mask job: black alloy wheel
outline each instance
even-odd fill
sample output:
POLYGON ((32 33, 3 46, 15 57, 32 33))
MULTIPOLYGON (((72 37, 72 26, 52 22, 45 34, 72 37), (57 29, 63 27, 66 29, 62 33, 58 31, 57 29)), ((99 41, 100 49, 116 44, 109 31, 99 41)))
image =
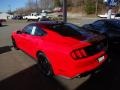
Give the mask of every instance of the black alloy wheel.
POLYGON ((39 69, 42 74, 48 77, 52 77, 54 75, 52 69, 52 68, 47 58, 43 53, 40 53, 37 55, 38 59, 37 64, 39 69))

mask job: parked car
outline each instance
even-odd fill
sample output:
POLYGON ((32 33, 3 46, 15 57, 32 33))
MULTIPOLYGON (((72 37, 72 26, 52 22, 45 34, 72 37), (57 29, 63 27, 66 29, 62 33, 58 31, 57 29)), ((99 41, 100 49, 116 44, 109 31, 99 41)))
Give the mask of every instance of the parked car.
POLYGON ((48 14, 43 12, 42 13, 34 15, 32 15, 24 16, 23 19, 25 19, 29 21, 31 20, 35 21, 35 20, 39 21, 44 17, 48 18, 50 17, 46 15, 48 14))
POLYGON ((49 18, 43 17, 39 20, 42 21, 51 21, 49 18))
MULTIPOLYGON (((103 18, 107 18, 108 17, 108 13, 104 13, 106 14, 102 14, 98 15, 98 17, 103 18)), ((111 19, 115 19, 115 13, 112 13, 111 15, 111 19)))
POLYGON ((11 19, 18 20, 22 20, 23 18, 23 16, 19 15, 20 16, 15 16, 11 19))
MULTIPOLYGON (((103 18, 107 18, 108 17, 108 13, 104 13, 106 14, 102 14, 98 15, 98 17, 103 18)), ((113 12, 111 15, 112 20, 113 19, 115 18, 115 14, 113 12)))
POLYGON ((94 70, 101 66, 106 60, 107 62, 106 46, 107 46, 105 37, 100 35, 95 34, 90 32, 87 32, 81 28, 73 24, 69 23, 58 22, 52 21, 42 21, 40 22, 32 23, 28 25, 21 30, 13 32, 11 37, 12 37, 13 46, 17 49, 20 49, 27 53, 31 56, 34 57, 37 62, 41 72, 46 76, 53 76, 51 75, 63 76, 69 78, 73 78, 86 73, 94 70))
POLYGON ((32 20, 39 20, 43 17, 40 15, 32 15, 34 16, 29 15, 28 16, 24 16, 23 18, 29 21, 32 20))
POLYGON ((7 22, 6 21, 5 19, 0 19, 0 26, 2 26, 3 22, 7 22))
MULTIPOLYGON (((120 19, 120 13, 114 14, 116 13, 112 13, 111 18, 112 19, 120 19)), ((98 17, 103 18, 107 18, 108 16, 108 14, 106 13, 104 14, 98 15, 98 17)))
POLYGON ((107 38, 108 36, 108 39, 111 45, 112 44, 119 44, 120 42, 120 20, 114 19, 100 19, 102 20, 98 20, 92 23, 81 26, 86 30, 87 30, 101 34, 104 34, 107 38))

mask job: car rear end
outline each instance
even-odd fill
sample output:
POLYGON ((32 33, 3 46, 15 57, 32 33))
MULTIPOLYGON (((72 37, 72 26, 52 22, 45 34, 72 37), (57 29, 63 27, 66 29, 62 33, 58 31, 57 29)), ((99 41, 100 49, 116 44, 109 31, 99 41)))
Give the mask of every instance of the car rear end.
POLYGON ((100 68, 103 64, 107 60, 108 56, 106 52, 107 48, 107 42, 105 38, 104 40, 102 40, 94 44, 91 44, 82 48, 80 48, 78 47, 80 46, 74 47, 78 49, 76 49, 72 50, 70 54, 70 57, 67 57, 66 60, 68 60, 69 64, 68 64, 64 67, 68 67, 66 68, 61 72, 63 76, 67 77, 68 78, 72 78, 76 77, 81 76, 89 72, 91 72, 95 70, 97 70, 97 68, 100 68))
POLYGON ((59 22, 56 26, 56 24, 52 24, 52 26, 50 22, 50 25, 48 24, 45 26, 48 27, 50 26, 50 28, 47 28, 46 31, 49 34, 43 39, 47 38, 48 41, 54 43, 55 46, 49 48, 52 48, 52 53, 51 50, 49 54, 47 54, 47 55, 50 60, 51 60, 53 68, 53 70, 56 76, 57 75, 62 76, 68 78, 73 78, 84 74, 88 72, 90 72, 98 68, 99 67, 107 60, 108 56, 106 53, 107 47, 107 41, 105 37, 106 36, 99 35, 91 32, 87 32, 87 31, 75 25, 71 24, 63 24, 65 23, 59 24, 59 22), (71 31, 72 33, 69 32, 71 31), (68 27, 70 28, 67 28, 68 27), (73 32, 74 31, 76 32, 73 32))

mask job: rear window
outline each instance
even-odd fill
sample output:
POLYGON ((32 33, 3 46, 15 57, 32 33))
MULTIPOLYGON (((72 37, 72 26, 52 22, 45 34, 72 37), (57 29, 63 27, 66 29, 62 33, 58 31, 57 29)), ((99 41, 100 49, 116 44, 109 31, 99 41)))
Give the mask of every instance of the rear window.
POLYGON ((49 29, 55 32, 65 36, 77 36, 82 34, 79 32, 80 28, 74 25, 70 24, 61 24, 57 25, 49 26, 49 29))
POLYGON ((111 21, 111 25, 113 28, 120 29, 120 21, 116 20, 118 21, 111 21))
POLYGON ((98 27, 98 28, 102 28, 104 25, 105 27, 105 25, 104 21, 97 21, 95 22, 91 25, 98 27))

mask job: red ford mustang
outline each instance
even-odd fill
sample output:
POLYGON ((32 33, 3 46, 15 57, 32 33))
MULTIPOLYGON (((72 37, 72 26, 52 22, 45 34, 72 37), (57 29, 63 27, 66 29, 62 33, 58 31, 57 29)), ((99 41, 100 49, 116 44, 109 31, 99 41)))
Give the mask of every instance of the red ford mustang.
POLYGON ((34 23, 30 24, 23 28, 23 30, 20 30, 12 33, 12 37, 13 45, 16 49, 20 49, 22 50, 31 56, 35 58, 42 73, 47 76, 57 75, 62 76, 69 78, 73 78, 90 71, 94 70, 99 67, 105 62, 107 58, 106 49, 106 42, 104 36, 97 35, 93 33, 89 32, 87 32, 81 28, 73 24, 67 23, 47 21, 43 21, 43 22, 34 23))

